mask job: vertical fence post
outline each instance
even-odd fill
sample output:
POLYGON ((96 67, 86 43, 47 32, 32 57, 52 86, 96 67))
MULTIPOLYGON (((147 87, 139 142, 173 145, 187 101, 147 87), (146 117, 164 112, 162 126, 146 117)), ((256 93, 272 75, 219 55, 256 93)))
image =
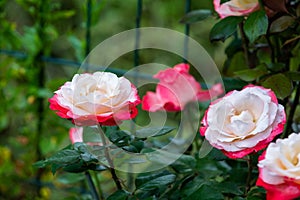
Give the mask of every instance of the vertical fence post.
MULTIPOLYGON (((140 31, 139 29, 141 24, 142 10, 143 3, 142 0, 137 0, 136 16, 135 25, 136 30, 135 35, 135 39, 134 58, 134 67, 137 67, 140 63, 139 49, 140 43, 140 31)), ((129 164, 127 176, 127 182, 128 182, 127 186, 130 191, 133 189, 133 180, 134 178, 132 172, 132 168, 130 164, 129 164)), ((138 85, 139 68, 135 68, 133 76, 133 83, 134 85, 138 85)), ((136 129, 135 124, 135 119, 133 119, 131 125, 131 133, 134 134, 135 134, 136 129)))
MULTIPOLYGON (((86 25, 85 42, 85 57, 87 57, 90 51, 91 41, 91 33, 90 28, 91 30, 92 13, 92 0, 87 0, 86 7, 86 25)), ((87 63, 85 67, 84 66, 86 72, 87 71, 89 70, 89 63, 87 60, 86 64, 87 63)))
MULTIPOLYGON (((185 63, 189 62, 187 61, 188 57, 188 39, 189 41, 188 37, 190 33, 190 26, 187 22, 185 25, 185 33, 186 37, 185 35, 184 46, 184 57, 183 62, 185 63)), ((185 3, 185 13, 186 15, 189 11, 190 13, 191 7, 191 0, 186 0, 185 3)))
MULTIPOLYGON (((43 133, 44 111, 45 111, 44 106, 44 102, 45 98, 43 97, 38 96, 37 99, 37 131, 35 139, 36 156, 38 161, 42 159, 42 154, 40 146, 40 141, 43 133)), ((45 43, 47 42, 43 42, 43 46, 39 51, 35 57, 33 63, 33 65, 37 67, 37 74, 36 72, 37 83, 36 83, 39 90, 45 87, 45 64, 40 58, 45 55, 45 50, 47 47, 49 45, 45 43)), ((47 15, 48 10, 46 10, 48 5, 48 0, 44 0, 40 2, 39 1, 38 7, 37 20, 38 26, 37 33, 40 41, 45 41, 44 38, 45 36, 44 31, 46 22, 45 21, 45 15, 47 15)), ((41 178, 44 172, 44 169, 40 168, 37 172, 36 177, 37 191, 37 195, 40 196, 40 190, 42 186, 41 182, 41 178)))
POLYGON ((134 66, 138 66, 139 64, 139 50, 140 36, 140 32, 139 30, 141 22, 142 10, 142 0, 137 0, 137 4, 136 19, 136 33, 135 42, 134 59, 134 66))
MULTIPOLYGON (((86 23, 85 42, 85 57, 87 57, 91 49, 91 33, 90 28, 91 30, 92 12, 92 0, 87 0, 86 5, 86 23)), ((88 185, 91 190, 91 194, 94 200, 98 200, 100 199, 95 185, 92 179, 92 177, 89 171, 85 171, 85 177, 86 175, 88 185)), ((86 66, 84 66, 85 71, 88 71, 89 69, 89 64, 87 60, 86 62, 86 66)), ((101 198, 102 199, 103 199, 102 195, 101 198)))
MULTIPOLYGON (((134 67, 137 67, 140 63, 139 49, 140 43, 140 31, 139 29, 141 24, 142 8, 142 0, 137 0, 136 16, 135 23, 136 32, 135 33, 135 37, 134 60, 134 67)), ((139 69, 137 68, 134 69, 133 80, 133 84, 136 85, 138 84, 139 69)), ((131 123, 131 131, 134 135, 135 131, 135 123, 131 123)), ((133 122, 135 122, 135 119, 133 119, 133 122)))

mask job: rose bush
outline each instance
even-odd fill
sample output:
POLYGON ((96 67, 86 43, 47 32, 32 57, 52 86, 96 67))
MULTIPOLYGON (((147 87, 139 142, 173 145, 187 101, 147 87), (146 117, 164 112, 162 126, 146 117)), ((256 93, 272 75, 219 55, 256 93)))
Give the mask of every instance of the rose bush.
POLYGON ((96 72, 92 74, 76 74, 73 78, 71 82, 66 82, 60 89, 56 91, 54 96, 49 100, 50 104, 50 109, 57 111, 56 114, 63 118, 71 119, 74 124, 89 126, 98 124, 105 125, 114 125, 121 122, 123 120, 133 119, 137 114, 137 110, 136 106, 140 103, 140 100, 135 87, 124 77, 118 77, 114 74, 107 72, 96 72))
POLYGON ((283 106, 278 104, 276 96, 270 89, 266 89, 260 86, 248 85, 242 90, 229 92, 226 96, 211 103, 203 118, 202 123, 203 126, 200 128, 200 132, 209 142, 214 147, 222 150, 229 158, 240 158, 253 152, 256 152, 264 148, 273 140, 276 135, 280 134, 283 130, 286 118, 283 106))
POLYGON ((223 93, 223 89, 221 84, 214 85, 211 89, 207 90, 203 90, 200 85, 193 76, 189 74, 190 65, 182 63, 170 68, 159 72, 153 77, 159 79, 159 82, 156 88, 156 93, 152 92, 147 92, 142 101, 142 108, 149 111, 154 112, 159 110, 174 111, 178 111, 183 110, 186 104, 190 102, 197 101, 207 101, 223 93))
POLYGON ((214 0, 214 6, 215 10, 219 15, 222 19, 223 18, 230 16, 244 16, 259 9, 259 1, 257 0, 231 0, 224 3, 221 3, 221 0, 214 0))
POLYGON ((270 200, 293 199, 300 196, 300 135, 293 133, 288 138, 282 139, 278 139, 275 143, 271 143, 268 147, 266 151, 260 156, 258 165, 259 169, 259 177, 257 181, 257 185, 264 187, 267 191, 267 199, 270 200))

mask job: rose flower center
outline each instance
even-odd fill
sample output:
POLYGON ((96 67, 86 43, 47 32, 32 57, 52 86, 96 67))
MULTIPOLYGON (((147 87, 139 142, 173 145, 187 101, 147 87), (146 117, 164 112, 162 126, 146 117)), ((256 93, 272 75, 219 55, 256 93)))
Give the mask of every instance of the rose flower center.
POLYGON ((249 132, 251 132, 255 127, 254 119, 252 115, 248 110, 245 110, 241 112, 236 112, 230 117, 230 121, 229 128, 236 136, 247 136, 249 132))

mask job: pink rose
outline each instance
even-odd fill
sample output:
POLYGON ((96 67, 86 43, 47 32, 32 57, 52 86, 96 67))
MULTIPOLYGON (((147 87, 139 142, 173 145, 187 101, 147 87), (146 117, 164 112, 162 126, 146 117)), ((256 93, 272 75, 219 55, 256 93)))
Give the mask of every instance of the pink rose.
POLYGON ((142 108, 149 111, 154 112, 159 110, 174 111, 179 111, 183 110, 186 104, 190 102, 197 101, 206 101, 223 93, 223 89, 221 84, 217 84, 213 86, 210 90, 203 90, 200 84, 195 80, 193 76, 189 74, 190 65, 182 63, 171 68, 161 71, 153 77, 159 79, 159 82, 156 89, 156 93, 152 92, 147 92, 142 101, 142 108))
POLYGON ((66 82, 60 89, 56 91, 54 96, 49 100, 50 104, 50 109, 57 111, 56 114, 63 118, 71 119, 74 124, 81 126, 89 126, 98 124, 105 125, 115 125, 123 120, 133 119, 137 114, 137 110, 136 106, 140 103, 136 88, 124 77, 118 78, 115 74, 107 72, 96 72, 92 74, 76 74, 73 78, 71 82, 66 82))
POLYGON ((286 121, 286 117, 283 106, 278 103, 275 94, 269 89, 267 89, 259 86, 249 85, 240 91, 231 91, 226 96, 211 103, 203 118, 202 123, 203 126, 200 128, 200 132, 208 141, 214 147, 222 150, 224 154, 231 158, 240 158, 253 152, 256 152, 266 147, 274 138, 274 137, 282 132, 286 121))
POLYGON ((267 190, 267 200, 283 200, 281 199, 289 200, 300 197, 300 135, 293 133, 288 138, 282 139, 278 139, 275 143, 271 143, 268 147, 266 151, 259 157, 259 161, 258 165, 259 169, 259 177, 256 184, 263 187, 267 190))
MULTIPOLYGON (((83 137, 83 127, 77 127, 75 128, 70 128, 69 133, 69 137, 71 141, 72 145, 73 144, 77 142, 84 142, 83 137)), ((87 142, 87 144, 93 146, 97 145, 98 146, 102 146, 102 143, 100 142, 87 142)))
POLYGON ((221 18, 224 18, 230 16, 244 16, 259 9, 259 1, 257 0, 231 0, 221 4, 221 0, 214 0, 214 5, 215 11, 219 14, 221 18))

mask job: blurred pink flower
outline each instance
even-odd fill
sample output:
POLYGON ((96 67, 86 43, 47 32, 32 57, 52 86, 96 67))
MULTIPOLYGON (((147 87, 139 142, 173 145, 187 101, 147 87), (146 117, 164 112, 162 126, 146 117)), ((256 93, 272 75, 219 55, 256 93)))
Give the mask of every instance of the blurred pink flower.
POLYGON ((288 138, 282 139, 278 139, 275 143, 271 143, 263 154, 259 157, 259 161, 258 165, 259 169, 259 177, 257 181, 256 185, 261 186, 265 188, 267 192, 267 200, 291 200, 300 197, 300 134, 292 133, 288 138))
POLYGON ((69 137, 72 143, 73 144, 77 142, 83 142, 83 127, 79 127, 77 128, 70 128, 69 133, 69 137))
POLYGON ((217 84, 213 86, 210 90, 203 90, 200 85, 193 76, 189 74, 190 65, 182 63, 170 68, 159 72, 153 77, 159 79, 159 82, 156 88, 156 93, 152 92, 147 92, 142 101, 142 109, 153 112, 160 110, 173 111, 179 111, 183 110, 187 103, 195 101, 207 101, 216 96, 223 94, 224 91, 221 84, 217 84))
POLYGON ((50 109, 57 111, 56 114, 63 118, 71 119, 74 124, 81 126, 89 126, 98 124, 111 126, 126 120, 134 118, 138 113, 136 106, 140 103, 140 99, 137 94, 137 90, 125 77, 117 77, 115 74, 107 72, 96 72, 92 74, 76 74, 73 78, 71 82, 66 82, 60 89, 56 91, 54 96, 49 100, 50 104, 50 109))
MULTIPOLYGON (((83 127, 72 127, 74 128, 70 128, 69 133, 69 137, 71 141, 72 145, 73 144, 77 142, 84 142, 83 139, 83 127)), ((100 142, 86 142, 88 145, 93 146, 102 146, 102 143, 100 142)))
POLYGON ((205 136, 209 143, 216 148, 221 149, 225 155, 231 158, 241 158, 253 152, 256 152, 266 147, 275 137, 283 131, 286 120, 286 116, 282 105, 278 104, 277 99, 273 91, 259 86, 249 85, 240 91, 231 91, 226 96, 211 103, 204 116, 202 122, 202 126, 200 130, 201 135, 205 136))
POLYGON ((219 14, 221 18, 224 18, 230 16, 244 16, 259 9, 259 1, 257 0, 231 0, 221 4, 221 0, 214 0, 214 5, 215 11, 219 14))

